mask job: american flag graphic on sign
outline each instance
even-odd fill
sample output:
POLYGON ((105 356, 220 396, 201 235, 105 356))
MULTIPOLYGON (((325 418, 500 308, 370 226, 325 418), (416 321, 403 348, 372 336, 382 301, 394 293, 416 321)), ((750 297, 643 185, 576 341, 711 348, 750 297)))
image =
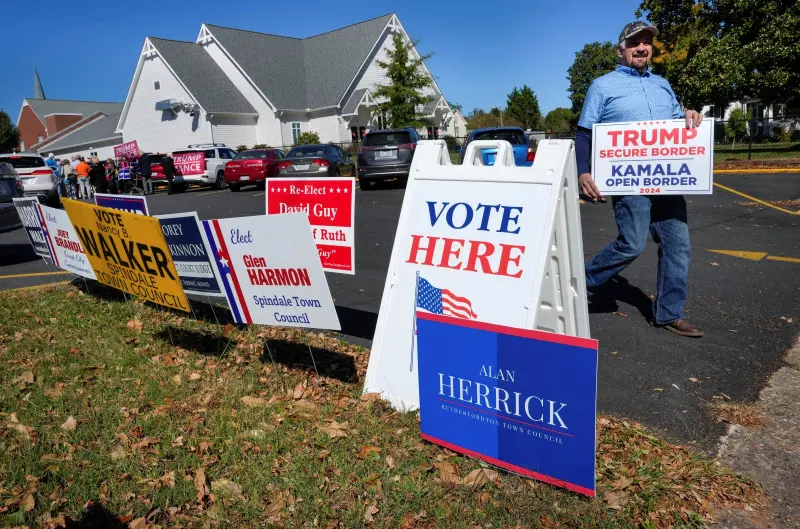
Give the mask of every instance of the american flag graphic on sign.
POLYGON ((447 289, 440 289, 433 286, 428 281, 421 277, 418 278, 417 306, 431 313, 472 320, 477 318, 477 314, 473 313, 471 301, 468 298, 457 296, 447 289))

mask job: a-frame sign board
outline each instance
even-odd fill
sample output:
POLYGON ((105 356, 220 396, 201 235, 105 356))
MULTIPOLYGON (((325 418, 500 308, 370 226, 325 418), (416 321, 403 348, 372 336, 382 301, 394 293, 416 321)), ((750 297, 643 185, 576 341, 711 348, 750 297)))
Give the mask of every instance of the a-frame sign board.
POLYGON ((474 141, 467 146, 464 165, 452 165, 444 140, 420 141, 413 160, 396 234, 371 353, 364 392, 378 392, 396 408, 406 410, 417 409, 419 402, 415 336, 416 307, 433 313, 526 329, 534 329, 588 338, 589 331, 574 143, 570 140, 544 140, 539 142, 533 167, 515 167, 511 145, 504 141, 474 141), (494 156, 494 165, 483 165, 486 156, 494 156))

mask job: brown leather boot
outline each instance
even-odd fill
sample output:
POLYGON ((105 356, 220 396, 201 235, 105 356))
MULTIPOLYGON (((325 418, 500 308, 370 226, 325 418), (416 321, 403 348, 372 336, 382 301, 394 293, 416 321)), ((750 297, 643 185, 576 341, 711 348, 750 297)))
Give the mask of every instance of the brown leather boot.
POLYGON ((699 338, 704 336, 704 332, 697 327, 689 323, 687 319, 683 318, 662 326, 664 328, 682 336, 688 337, 699 338))

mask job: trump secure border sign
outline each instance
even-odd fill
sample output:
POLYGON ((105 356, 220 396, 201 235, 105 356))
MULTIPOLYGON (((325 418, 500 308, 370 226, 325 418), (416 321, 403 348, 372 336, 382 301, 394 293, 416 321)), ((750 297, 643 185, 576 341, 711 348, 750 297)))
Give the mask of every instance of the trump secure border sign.
POLYGON ((711 194, 713 190, 713 122, 703 121, 698 128, 687 128, 684 120, 661 120, 623 123, 601 123, 593 125, 592 142, 592 176, 600 193, 606 195, 656 195, 711 194))
POLYGON ((99 282, 152 302, 172 308, 188 312, 190 308, 158 219, 133 213, 105 208, 72 200, 64 199, 64 206, 99 282))

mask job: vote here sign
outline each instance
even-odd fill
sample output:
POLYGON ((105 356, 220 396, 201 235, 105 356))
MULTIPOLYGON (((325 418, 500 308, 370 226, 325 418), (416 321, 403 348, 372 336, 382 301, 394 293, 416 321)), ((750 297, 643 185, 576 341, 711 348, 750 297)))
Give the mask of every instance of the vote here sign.
POLYGON ((161 228, 159 220, 155 218, 83 203, 65 198, 63 204, 99 282, 152 302, 189 313, 190 308, 161 228))
POLYGON ((284 178, 267 179, 266 210, 268 215, 295 212, 301 212, 307 214, 322 266, 325 271, 351 274, 355 274, 354 251, 355 243, 354 239, 355 179, 339 177, 331 178, 313 178, 288 179, 284 178))
POLYGON ((327 282, 311 239, 308 221, 304 213, 230 218, 202 221, 219 276, 234 319, 237 323, 339 330, 340 325, 327 282))
POLYGON ((629 122, 625 123, 601 123, 593 125, 592 152, 592 176, 599 191, 605 195, 656 195, 711 194, 713 186, 713 122, 703 121, 698 128, 687 128, 682 120, 629 122))

